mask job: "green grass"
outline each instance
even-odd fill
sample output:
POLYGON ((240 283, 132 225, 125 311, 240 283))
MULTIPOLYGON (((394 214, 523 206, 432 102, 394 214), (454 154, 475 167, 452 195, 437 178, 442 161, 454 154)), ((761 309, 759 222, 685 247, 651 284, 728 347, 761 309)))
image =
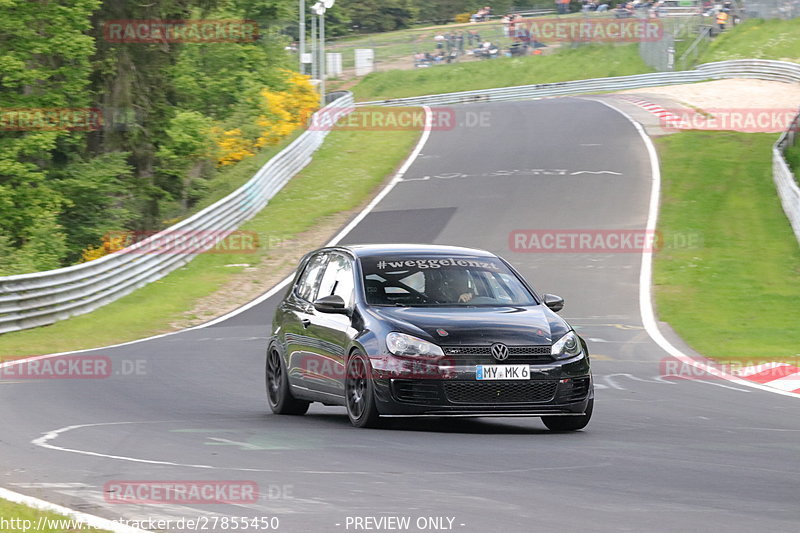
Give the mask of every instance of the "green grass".
POLYGON ((10 502, 6 500, 0 500, 0 517, 8 521, 10 526, 20 526, 18 527, 0 527, 0 533, 19 533, 25 531, 36 531, 40 533, 70 533, 78 531, 90 531, 101 533, 106 530, 95 529, 83 524, 83 528, 74 527, 66 528, 62 526, 69 525, 74 526, 77 524, 71 523, 69 518, 57 514, 38 510, 22 505, 10 502), (38 528, 40 517, 47 521, 42 522, 42 528, 38 528), (30 528, 25 528, 26 525, 30 525, 30 528), (28 524, 24 521, 30 521, 28 524))
MULTIPOLYGON (((218 289, 229 279, 231 273, 241 271, 244 267, 225 267, 232 264, 256 264, 270 251, 262 246, 253 254, 201 254, 186 266, 96 311, 44 327, 0 335, 0 355, 8 357, 71 350, 101 346, 140 338, 169 330, 168 324, 193 307, 194 302, 218 289)), ((327 216, 354 208, 361 204, 409 153, 419 134, 415 131, 334 131, 329 135, 309 166, 291 180, 266 208, 239 229, 258 233, 261 243, 268 243, 271 237, 284 240, 314 227, 327 216)))
POLYGON ((367 76, 352 89, 357 99, 366 100, 392 98, 530 84, 556 82, 599 77, 622 76, 653 71, 639 58, 637 45, 592 45, 562 50, 555 54, 517 58, 503 58, 404 71, 399 70, 373 73, 367 76))
POLYGON ((800 62, 800 17, 789 20, 774 20, 752 19, 747 21, 715 38, 701 56, 699 63, 747 58, 782 60, 796 62, 800 62))
POLYGON ((800 341, 800 249, 781 207, 771 176, 771 146, 775 141, 775 135, 693 131, 679 133, 658 139, 663 178, 659 227, 668 243, 671 236, 699 235, 703 245, 691 248, 665 248, 657 254, 654 264, 654 285, 659 318, 667 322, 696 350, 717 360, 727 362, 784 361, 797 363, 800 341))

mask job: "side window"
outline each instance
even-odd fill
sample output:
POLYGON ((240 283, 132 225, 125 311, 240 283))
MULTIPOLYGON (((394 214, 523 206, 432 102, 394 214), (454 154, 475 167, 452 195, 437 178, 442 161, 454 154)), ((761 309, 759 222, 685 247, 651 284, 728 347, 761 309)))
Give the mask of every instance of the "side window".
POLYGON ((316 297, 317 288, 326 263, 328 259, 328 255, 324 253, 319 253, 313 257, 308 261, 304 270, 295 287, 295 295, 304 300, 311 301, 316 297))
POLYGON ((354 288, 354 283, 351 259, 339 254, 332 254, 322 279, 317 297, 318 298, 331 295, 340 295, 348 306, 352 303, 354 288))

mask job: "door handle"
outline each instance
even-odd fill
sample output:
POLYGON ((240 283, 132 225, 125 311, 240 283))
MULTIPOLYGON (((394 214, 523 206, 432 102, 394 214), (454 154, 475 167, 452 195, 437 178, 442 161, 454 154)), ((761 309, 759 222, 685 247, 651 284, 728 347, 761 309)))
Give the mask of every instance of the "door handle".
POLYGON ((304 328, 308 328, 311 324, 311 320, 309 319, 302 319, 301 322, 304 328))

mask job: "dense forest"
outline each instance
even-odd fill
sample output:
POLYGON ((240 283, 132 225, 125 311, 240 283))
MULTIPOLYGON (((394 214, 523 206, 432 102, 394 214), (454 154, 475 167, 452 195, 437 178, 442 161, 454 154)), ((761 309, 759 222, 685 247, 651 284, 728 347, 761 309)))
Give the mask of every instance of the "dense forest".
MULTIPOLYGON (((298 60, 285 49, 297 36, 298 0, 161 0, 157 2, 106 0, 0 0, 0 276, 56 268, 99 257, 114 247, 107 235, 158 230, 186 216, 206 195, 208 182, 221 170, 278 141, 302 125, 319 100, 307 78, 294 72, 298 60), (193 27, 178 31, 166 27, 174 21, 249 21, 214 38, 193 27), (153 22, 163 22, 161 34, 157 34, 153 22), (137 23, 146 22, 147 35, 137 23)), ((446 20, 458 13, 474 11, 482 2, 458 0, 340 0, 328 13, 333 34, 397 29, 422 21, 446 20)))

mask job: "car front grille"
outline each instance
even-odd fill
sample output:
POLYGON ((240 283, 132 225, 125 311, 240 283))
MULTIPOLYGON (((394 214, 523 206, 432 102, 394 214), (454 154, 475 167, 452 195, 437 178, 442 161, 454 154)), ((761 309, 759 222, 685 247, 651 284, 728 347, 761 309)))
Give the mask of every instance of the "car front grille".
POLYGON ((557 383, 553 381, 502 381, 485 382, 457 381, 445 381, 444 388, 446 397, 451 403, 466 404, 499 404, 522 403, 545 403, 552 400, 556 391, 557 383))
MULTIPOLYGON (((458 364, 470 364, 499 363, 491 355, 491 345, 465 345, 463 346, 444 346, 443 350, 446 356, 458 364)), ((505 364, 539 364, 552 362, 551 349, 551 345, 508 345, 509 354, 508 358, 500 363, 505 364)))

